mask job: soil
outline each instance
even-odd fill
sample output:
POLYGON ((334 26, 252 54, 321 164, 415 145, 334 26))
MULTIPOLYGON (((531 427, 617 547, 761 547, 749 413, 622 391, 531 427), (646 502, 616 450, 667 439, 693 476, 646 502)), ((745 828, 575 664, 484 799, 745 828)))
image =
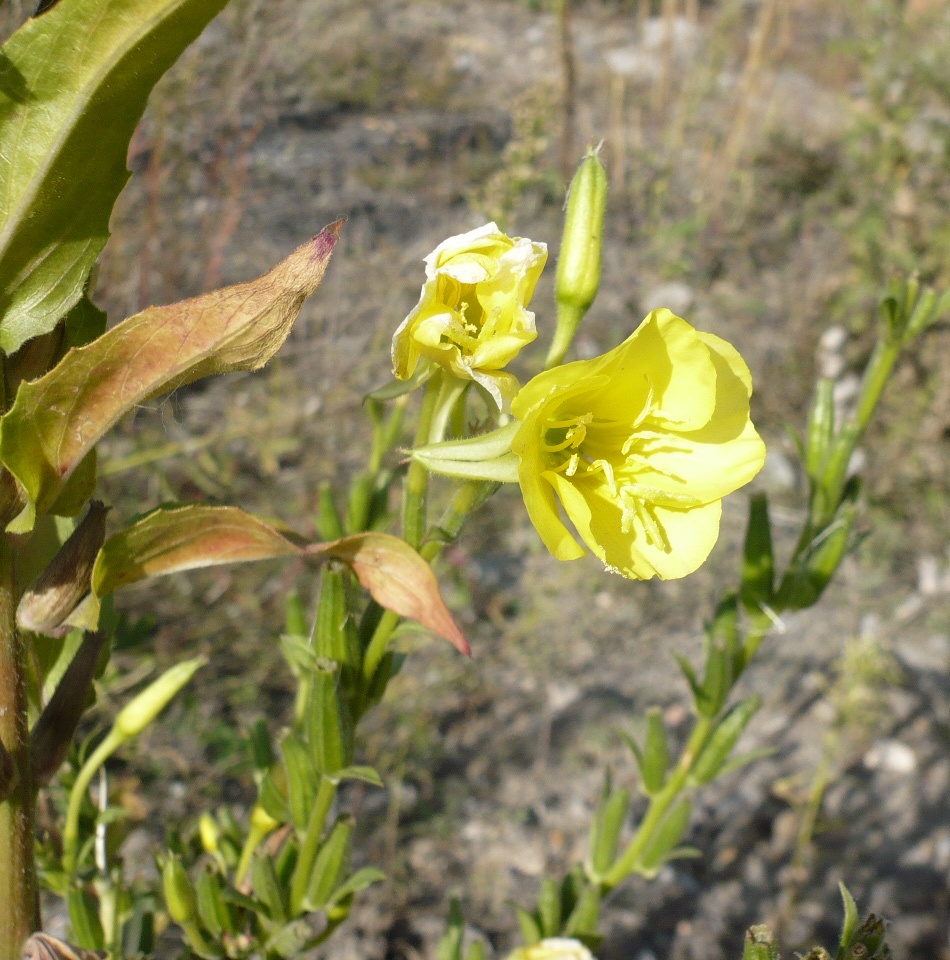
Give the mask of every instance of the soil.
MULTIPOLYGON (((380 0, 367 6, 329 0, 321 5, 239 4, 211 28, 160 90, 133 150, 134 179, 122 203, 100 278, 99 298, 115 319, 144 305, 257 275, 332 219, 349 218, 330 271, 277 362, 265 373, 195 388, 135 417, 103 452, 107 466, 143 450, 161 456, 152 471, 106 476, 107 495, 128 515, 164 500, 206 497, 278 516, 307 533, 321 480, 345 481, 363 462, 360 396, 389 377, 388 338, 419 295, 423 257, 441 240, 500 214, 511 232, 545 241, 557 252, 561 213, 562 62, 557 21, 544 5, 509 0, 380 0)), ((733 960, 750 923, 778 922, 787 951, 833 942, 842 917, 837 883, 845 882, 862 909, 886 916, 895 958, 950 959, 950 570, 948 330, 941 326, 902 365, 862 455, 868 486, 864 539, 817 608, 787 617, 767 640, 740 693, 760 692, 764 704, 741 746, 774 752, 700 791, 687 842, 701 853, 622 886, 607 904, 601 960, 733 960), (813 842, 794 860, 802 811, 827 746, 830 780, 813 842), (875 662, 853 697, 837 666, 850 648, 875 662)), ((802 428, 815 370, 830 362, 845 391, 872 345, 873 304, 889 272, 873 273, 848 236, 867 184, 856 176, 854 129, 870 97, 861 58, 844 43, 860 33, 860 10, 801 0, 774 30, 758 74, 748 68, 763 4, 702 3, 696 21, 680 16, 669 48, 655 40, 661 19, 640 23, 635 4, 576 3, 572 23, 577 88, 569 158, 605 136, 612 183, 602 292, 577 342, 583 356, 617 344, 652 306, 665 305, 740 346, 757 384, 754 413, 771 453, 757 487, 770 493, 780 545, 789 548, 805 493, 786 423, 802 428), (717 198, 716 173, 728 163, 740 109, 747 114, 732 177, 717 198)), ((365 757, 385 774, 387 790, 361 793, 360 860, 382 866, 393 880, 361 896, 350 923, 324 952, 334 960, 433 957, 452 893, 460 896, 472 931, 499 957, 518 942, 511 901, 531 908, 541 876, 584 859, 589 822, 605 771, 635 789, 634 766, 617 730, 638 733, 644 709, 658 704, 677 743, 689 730, 688 696, 672 655, 699 656, 703 621, 735 580, 746 495, 727 502, 721 541, 707 567, 686 581, 637 583, 606 575, 593 559, 560 565, 541 548, 514 491, 505 490, 475 518, 439 574, 475 649, 471 662, 431 639, 406 639, 410 662, 367 727, 365 757)), ((142 744, 134 767, 148 811, 135 836, 142 847, 197 801, 245 803, 250 793, 238 735, 262 714, 276 730, 289 714, 289 680, 276 648, 286 591, 315 589, 300 568, 206 572, 131 592, 123 609, 159 620, 148 647, 162 662, 196 648, 211 654, 216 677, 142 744), (150 765, 167 761, 177 772, 169 788, 150 765)), ((535 295, 543 348, 552 326, 552 269, 535 295)), ((941 201, 907 179, 919 225, 941 201)), ((932 42, 948 24, 938 3, 932 42)))

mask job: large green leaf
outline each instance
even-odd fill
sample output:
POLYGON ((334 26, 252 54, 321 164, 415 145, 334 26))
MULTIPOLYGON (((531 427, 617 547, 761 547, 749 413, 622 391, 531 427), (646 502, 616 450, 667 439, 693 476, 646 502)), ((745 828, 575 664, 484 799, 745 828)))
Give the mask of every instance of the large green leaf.
POLYGON ((63 0, 47 13, 28 21, 0 50, 0 349, 10 354, 27 339, 50 331, 80 297, 88 274, 108 238, 108 220, 116 199, 127 180, 126 157, 130 140, 152 87, 225 4, 227 0, 63 0))
MULTIPOLYGON (((172 305, 150 308, 126 320, 86 346, 70 350, 49 374, 19 387, 14 404, 0 422, 0 460, 18 480, 28 496, 27 510, 50 511, 75 469, 103 435, 125 413, 142 402, 204 376, 259 368, 271 358, 286 338, 305 298, 319 286, 343 223, 338 220, 259 279, 213 292, 172 305)), ((29 521, 16 528, 29 529, 29 521)))

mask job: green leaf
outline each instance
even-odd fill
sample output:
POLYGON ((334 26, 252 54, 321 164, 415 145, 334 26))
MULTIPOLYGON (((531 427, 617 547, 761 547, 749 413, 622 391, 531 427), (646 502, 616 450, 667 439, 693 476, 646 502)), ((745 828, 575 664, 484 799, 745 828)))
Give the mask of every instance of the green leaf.
MULTIPOLYGON (((347 707, 339 692, 339 668, 327 670, 318 668, 313 675, 309 708, 309 737, 314 765, 319 773, 332 777, 350 765, 353 751, 353 727, 347 707)), ((321 661, 335 667, 332 661, 321 661)))
POLYGON ((462 945, 464 930, 464 920, 458 899, 454 896, 450 902, 450 906, 446 932, 441 938, 437 947, 436 960, 462 960, 462 945))
POLYGON ((591 883, 583 889, 565 925, 564 932, 565 936, 574 937, 595 934, 600 912, 600 894, 598 888, 591 883))
POLYGON ((309 750, 296 734, 290 733, 280 742, 287 774, 287 780, 291 818, 296 829, 301 833, 306 829, 316 791, 317 776, 309 750))
POLYGON ((553 877, 544 877, 541 882, 538 900, 538 916, 541 922, 540 926, 544 937, 548 938, 557 936, 560 932, 561 918, 561 899, 560 886, 553 877))
POLYGON ((126 412, 143 402, 200 378, 233 371, 259 369, 274 355, 288 335, 305 298, 316 289, 322 279, 343 223, 338 220, 258 280, 218 290, 170 306, 151 307, 119 324, 88 345, 70 351, 46 376, 21 385, 12 407, 0 422, 0 459, 20 481, 37 512, 48 512, 76 467, 100 439, 126 412))
POLYGON ((761 697, 753 694, 731 709, 719 722, 696 761, 689 779, 696 785, 704 785, 722 773, 730 754, 750 721, 761 705, 761 697))
POLYGON ((859 925, 859 916, 856 902, 843 882, 839 882, 839 891, 842 898, 845 913, 840 940, 839 955, 843 955, 851 944, 859 925))
POLYGON ((621 832, 626 819, 630 801, 630 792, 624 788, 610 789, 609 784, 605 784, 605 788, 591 826, 590 846, 593 875, 598 878, 607 872, 615 860, 621 832))
POLYGON ((372 767, 364 765, 351 765, 336 771, 333 775, 327 777, 331 782, 336 783, 345 780, 357 780, 380 788, 384 787, 384 783, 378 772, 372 767))
POLYGON ((337 880, 349 868, 351 837, 354 823, 352 817, 344 815, 338 818, 320 849, 315 860, 309 881, 304 906, 308 909, 322 909, 331 903, 331 896, 337 888, 337 880))
POLYGON ((542 938, 542 934, 541 929, 535 916, 519 906, 513 904, 517 917, 522 938, 527 946, 531 946, 540 942, 542 938))
POLYGON ((264 944, 265 955, 269 956, 276 954, 281 957, 288 958, 298 957, 305 951, 309 942, 314 938, 309 924, 303 919, 293 921, 278 929, 264 944))
POLYGON ((270 857, 258 851, 253 857, 251 863, 251 876, 254 893, 261 903, 266 906, 269 919, 277 923, 283 924, 287 923, 288 919, 284 896, 277 879, 272 861, 270 857))
POLYGON ((105 945, 104 933, 94 898, 88 891, 74 886, 68 890, 67 902, 70 920, 77 945, 90 950, 101 950, 105 945))
POLYGON ((644 746, 641 773, 644 791, 651 796, 659 792, 665 783, 669 764, 669 753, 665 726, 660 708, 654 707, 647 710, 647 729, 644 746))
POLYGON ((297 592, 292 592, 287 595, 285 602, 285 634, 292 637, 299 637, 306 640, 308 636, 310 627, 302 600, 297 592))
POLYGON ((806 437, 804 463, 808 477, 815 483, 819 481, 825 468, 835 434, 834 382, 827 378, 820 378, 816 384, 806 437))
POLYGON ((334 890, 326 906, 330 906, 354 894, 366 889, 373 884, 386 879, 386 874, 377 868, 371 867, 363 867, 350 876, 347 880, 334 890))
POLYGON ((328 658, 350 667, 358 667, 360 660, 360 651, 351 614, 348 609, 344 571, 328 564, 321 570, 320 594, 313 634, 313 648, 318 657, 328 658))
POLYGON ((762 605, 771 603, 774 586, 774 558, 767 496, 760 492, 751 498, 749 506, 749 515, 744 546, 741 594, 743 604, 749 609, 759 609, 762 605))
POLYGON ((637 868, 646 877, 654 876, 661 866, 668 860, 688 828, 693 805, 689 798, 683 798, 667 813, 646 845, 637 868))
POLYGON ((107 240, 111 210, 129 175, 125 164, 129 144, 152 87, 223 6, 227 0, 68 0, 42 16, 31 19, 4 45, 0 72, 0 348, 9 354, 27 339, 50 331, 81 297, 87 276, 107 240))
POLYGON ((233 930, 233 920, 227 903, 224 897, 221 881, 214 868, 209 865, 202 872, 198 880, 196 892, 198 913, 204 927, 217 939, 233 930))
POLYGON ((260 806, 271 819, 280 823, 290 822, 293 817, 287 801, 275 777, 273 772, 268 772, 260 781, 258 802, 260 806))

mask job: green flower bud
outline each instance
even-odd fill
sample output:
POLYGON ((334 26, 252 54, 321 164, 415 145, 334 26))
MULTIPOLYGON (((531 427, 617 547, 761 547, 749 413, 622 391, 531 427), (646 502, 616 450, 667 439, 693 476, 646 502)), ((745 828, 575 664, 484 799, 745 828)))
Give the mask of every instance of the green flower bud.
POLYGON ((206 811, 202 813, 199 822, 199 832, 201 844, 204 851, 210 855, 219 856, 220 854, 219 844, 220 832, 220 827, 212 814, 206 811))
POLYGON ((561 363, 581 321, 593 302, 599 289, 603 241, 602 237, 606 203, 607 183, 606 173, 597 147, 589 151, 574 177, 568 194, 564 229, 556 276, 556 297, 558 309, 557 326, 546 364, 549 368, 561 363))
POLYGON ((780 960, 778 947, 770 930, 764 925, 750 927, 746 934, 743 960, 780 960))
POLYGON ((189 681, 198 669, 205 665, 206 658, 196 658, 178 664, 167 671, 122 709, 116 718, 112 733, 121 741, 126 741, 138 735, 150 725, 174 697, 189 681))
POLYGON ((162 880, 165 899, 172 920, 176 923, 183 926, 193 921, 197 914, 197 902, 194 889, 180 860, 173 856, 169 856, 162 865, 162 880))

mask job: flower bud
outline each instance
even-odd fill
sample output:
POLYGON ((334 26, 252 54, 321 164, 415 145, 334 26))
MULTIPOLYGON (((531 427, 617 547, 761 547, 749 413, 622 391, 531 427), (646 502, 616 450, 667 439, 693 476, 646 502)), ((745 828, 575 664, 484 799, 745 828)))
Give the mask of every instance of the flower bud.
POLYGON ((202 847, 207 854, 215 856, 220 856, 219 840, 221 831, 217 821, 211 813, 204 811, 199 820, 199 834, 202 847))
POLYGON ((413 377, 419 364, 440 367, 456 378, 475 381, 491 395, 500 410, 505 408, 518 387, 516 379, 503 370, 523 348, 537 337, 534 314, 527 308, 547 258, 546 246, 526 238, 513 238, 503 234, 493 222, 474 230, 446 239, 426 259, 426 279, 419 302, 395 332, 392 345, 393 368, 396 379, 406 381, 413 377))
POLYGON ((198 669, 205 665, 207 659, 200 657, 176 665, 167 671, 130 702, 117 716, 113 728, 113 734, 124 741, 135 737, 150 725, 174 697, 189 681, 198 669))
POLYGON ((746 934, 743 960, 780 960, 778 947, 774 937, 769 928, 763 925, 750 927, 746 934))
POLYGON ((549 368, 561 363, 581 321, 595 299, 600 283, 607 182, 605 169, 598 155, 599 147, 590 150, 578 169, 570 186, 567 200, 565 222, 556 276, 557 326, 546 364, 549 368))
POLYGON ((162 880, 165 899, 171 919, 176 923, 183 925, 190 923, 197 915, 197 904, 195 892, 186 871, 180 860, 173 856, 169 856, 162 865, 162 880))

